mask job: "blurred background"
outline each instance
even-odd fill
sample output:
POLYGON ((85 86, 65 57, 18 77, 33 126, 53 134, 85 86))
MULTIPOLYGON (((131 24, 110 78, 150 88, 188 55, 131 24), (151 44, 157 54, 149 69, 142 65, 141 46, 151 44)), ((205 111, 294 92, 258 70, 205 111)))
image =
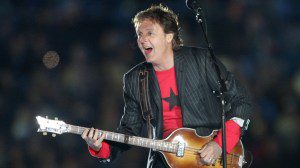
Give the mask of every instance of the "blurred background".
MULTIPOLYGON (((0 6, 0 167, 31 167, 45 168, 58 167, 66 168, 93 167, 110 167, 131 168, 146 167, 147 149, 134 148, 126 153, 115 163, 109 166, 101 164, 98 160, 89 155, 86 144, 79 135, 66 134, 53 138, 36 132, 38 127, 35 119, 36 115, 48 116, 52 119, 57 117, 71 124, 113 131, 117 126, 122 113, 123 104, 122 91, 122 75, 137 63, 144 60, 137 47, 134 28, 131 23, 131 19, 138 11, 147 8, 152 4, 162 2, 178 13, 181 25, 181 34, 185 45, 200 46, 205 46, 200 27, 196 23, 194 14, 187 9, 183 0, 172 1, 106 0, 43 0, 1 0, 0 6), (48 51, 55 51, 60 59, 58 65, 51 69, 46 67, 43 63, 43 58, 48 51)), ((206 17, 209 38, 212 43, 216 54, 250 91, 253 97, 255 109, 249 128, 243 138, 245 148, 253 153, 254 159, 252 167, 256 168, 269 167, 300 167, 299 143, 300 139, 299 100, 300 88, 299 51, 300 46, 299 1, 295 0, 268 0, 264 1, 254 0, 203 0, 203 6, 206 17)))

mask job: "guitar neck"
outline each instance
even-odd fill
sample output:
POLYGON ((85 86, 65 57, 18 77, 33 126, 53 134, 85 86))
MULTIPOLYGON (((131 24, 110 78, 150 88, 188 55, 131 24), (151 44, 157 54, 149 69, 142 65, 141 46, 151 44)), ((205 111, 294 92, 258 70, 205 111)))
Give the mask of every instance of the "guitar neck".
MULTIPOLYGON (((167 152, 176 153, 177 149, 177 144, 169 142, 162 140, 156 140, 134 136, 127 135, 119 133, 112 132, 100 130, 98 136, 101 136, 104 132, 105 136, 104 139, 107 140, 121 143, 148 148, 150 148, 156 150, 167 152)), ((68 124, 68 132, 70 133, 77 134, 81 135, 85 129, 88 129, 86 127, 82 127, 68 124)))

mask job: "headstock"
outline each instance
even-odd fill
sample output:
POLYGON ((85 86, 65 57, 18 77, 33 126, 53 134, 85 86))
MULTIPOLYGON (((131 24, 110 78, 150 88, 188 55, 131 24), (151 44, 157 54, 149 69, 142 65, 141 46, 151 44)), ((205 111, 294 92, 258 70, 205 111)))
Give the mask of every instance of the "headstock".
POLYGON ((46 118, 40 116, 36 116, 36 119, 39 125, 39 128, 37 132, 43 132, 43 135, 47 135, 47 131, 48 132, 54 133, 51 135, 54 137, 57 135, 55 134, 60 134, 64 133, 69 132, 68 125, 63 121, 61 121, 56 118, 55 119, 55 120, 48 119, 47 115, 46 118))

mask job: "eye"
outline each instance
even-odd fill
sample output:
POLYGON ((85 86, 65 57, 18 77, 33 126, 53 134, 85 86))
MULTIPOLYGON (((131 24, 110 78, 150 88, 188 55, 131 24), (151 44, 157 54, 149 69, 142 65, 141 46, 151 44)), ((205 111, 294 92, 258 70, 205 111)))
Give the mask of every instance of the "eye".
POLYGON ((150 36, 154 34, 152 32, 148 32, 148 33, 146 34, 150 36))

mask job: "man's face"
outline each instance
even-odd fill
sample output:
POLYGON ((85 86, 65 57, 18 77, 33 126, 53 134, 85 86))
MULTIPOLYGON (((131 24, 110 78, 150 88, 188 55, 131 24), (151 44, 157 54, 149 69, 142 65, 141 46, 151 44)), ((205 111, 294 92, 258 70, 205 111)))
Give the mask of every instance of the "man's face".
POLYGON ((164 31, 161 25, 148 19, 146 19, 136 25, 137 42, 140 49, 145 57, 146 61, 153 64, 161 64, 164 60, 165 57, 166 59, 166 54, 168 54, 172 52, 172 42, 173 34, 168 34, 164 33, 164 31))

